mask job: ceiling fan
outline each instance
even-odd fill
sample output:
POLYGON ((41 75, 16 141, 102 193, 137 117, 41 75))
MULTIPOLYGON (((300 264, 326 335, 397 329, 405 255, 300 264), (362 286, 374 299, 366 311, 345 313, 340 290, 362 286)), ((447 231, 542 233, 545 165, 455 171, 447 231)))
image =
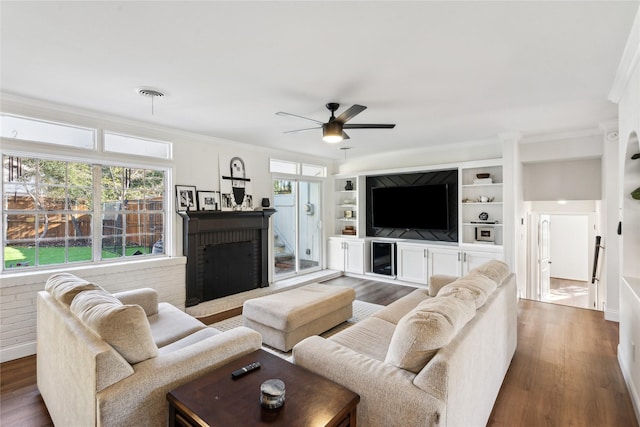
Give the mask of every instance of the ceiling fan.
POLYGON ((282 116, 296 117, 314 122, 320 126, 309 128, 287 131, 283 133, 293 133, 315 129, 322 129, 323 133, 323 141, 330 143, 337 143, 350 138, 344 131, 344 129, 391 129, 395 127, 395 124, 356 124, 346 123, 358 114, 365 110, 368 107, 355 104, 343 112, 336 118, 335 113, 339 107, 339 103, 327 103, 326 108, 331 111, 331 116, 326 123, 313 119, 285 112, 277 112, 276 114, 282 116))

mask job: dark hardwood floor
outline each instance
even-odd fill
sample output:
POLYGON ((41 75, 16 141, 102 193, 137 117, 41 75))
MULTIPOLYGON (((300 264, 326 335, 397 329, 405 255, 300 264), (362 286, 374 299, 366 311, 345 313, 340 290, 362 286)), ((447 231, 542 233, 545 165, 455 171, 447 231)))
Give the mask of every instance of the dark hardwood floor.
MULTIPOLYGON (((500 427, 535 426, 596 426, 600 427, 639 426, 616 357, 619 324, 605 320, 601 312, 521 299, 518 305, 518 347, 487 425, 500 427)), ((48 426, 52 424, 36 386, 35 355, 0 364, 0 426, 48 426)), ((385 305, 412 291, 412 287, 347 277, 341 277, 324 283, 354 287, 359 300, 385 305)))

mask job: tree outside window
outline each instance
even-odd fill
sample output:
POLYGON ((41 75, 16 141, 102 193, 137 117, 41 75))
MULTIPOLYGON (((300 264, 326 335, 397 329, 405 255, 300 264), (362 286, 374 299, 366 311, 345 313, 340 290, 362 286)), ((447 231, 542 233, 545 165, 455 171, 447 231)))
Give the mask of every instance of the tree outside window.
POLYGON ((3 163, 4 268, 8 269, 80 262, 97 261, 92 254, 99 253, 101 259, 157 254, 164 253, 162 242, 165 218, 164 201, 164 171, 147 169, 92 165, 88 163, 10 156, 4 155, 3 163), (96 213, 100 215, 99 230, 94 229, 96 213), (98 200, 94 200, 94 182, 102 182, 97 186, 98 200), (94 245, 100 245, 98 250, 94 251, 94 245))

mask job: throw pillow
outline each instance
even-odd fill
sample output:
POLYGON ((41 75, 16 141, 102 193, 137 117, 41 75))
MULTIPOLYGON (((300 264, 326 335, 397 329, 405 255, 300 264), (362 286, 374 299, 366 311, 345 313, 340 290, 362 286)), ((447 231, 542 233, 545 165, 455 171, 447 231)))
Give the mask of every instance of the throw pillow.
POLYGON ((475 314, 475 307, 472 301, 452 297, 438 298, 427 299, 422 302, 399 321, 392 337, 386 357, 385 362, 402 369, 417 373, 421 370, 439 349, 450 343, 457 333, 475 314))
MULTIPOLYGON (((489 295, 494 292, 497 287, 496 283, 488 277, 478 273, 470 273, 465 276, 441 288, 437 296, 443 296, 452 295, 452 291, 461 288, 467 289, 473 294, 473 298, 477 308, 480 308, 486 301, 489 295)), ((458 296, 466 299, 469 296, 462 294, 458 295, 458 292, 453 292, 458 296)))
POLYGON ((509 276, 510 272, 508 265, 503 262, 496 260, 492 260, 470 271, 470 273, 476 273, 481 274, 489 278, 495 282, 499 287, 503 283, 505 278, 509 276))
POLYGON ((468 284, 462 284, 457 281, 443 287, 439 292, 437 296, 439 297, 454 296, 461 299, 471 300, 474 302, 476 309, 477 309, 483 306, 487 299, 487 294, 478 287, 472 286, 468 284))
POLYGON ((145 311, 138 305, 125 305, 112 295, 107 292, 94 290, 80 293, 74 299, 71 305, 71 310, 84 323, 108 343, 130 363, 133 364, 158 356, 158 349, 152 337, 150 326, 145 311))
POLYGON ((443 288, 437 297, 453 297, 473 303, 476 309, 479 308, 478 304, 483 305, 486 300, 485 295, 476 291, 475 292, 465 287, 452 286, 446 289, 443 288))
POLYGON ((49 277, 45 285, 45 290, 56 299, 65 305, 69 306, 77 294, 83 291, 92 290, 103 290, 100 286, 89 282, 74 275, 69 273, 58 273, 49 277))
POLYGON ((476 273, 471 272, 465 276, 457 280, 456 284, 475 288, 484 293, 488 296, 492 294, 497 288, 496 283, 491 279, 483 275, 476 273))

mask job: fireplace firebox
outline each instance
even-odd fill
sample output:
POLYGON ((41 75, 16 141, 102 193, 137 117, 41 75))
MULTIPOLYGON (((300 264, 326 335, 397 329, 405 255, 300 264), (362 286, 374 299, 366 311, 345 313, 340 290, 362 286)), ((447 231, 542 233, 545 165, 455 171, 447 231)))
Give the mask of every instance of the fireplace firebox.
POLYGON ((276 209, 265 209, 260 211, 225 212, 207 211, 181 212, 183 219, 183 253, 187 257, 186 274, 186 307, 192 306, 202 302, 262 287, 268 287, 268 276, 269 248, 268 241, 269 219, 276 209))

